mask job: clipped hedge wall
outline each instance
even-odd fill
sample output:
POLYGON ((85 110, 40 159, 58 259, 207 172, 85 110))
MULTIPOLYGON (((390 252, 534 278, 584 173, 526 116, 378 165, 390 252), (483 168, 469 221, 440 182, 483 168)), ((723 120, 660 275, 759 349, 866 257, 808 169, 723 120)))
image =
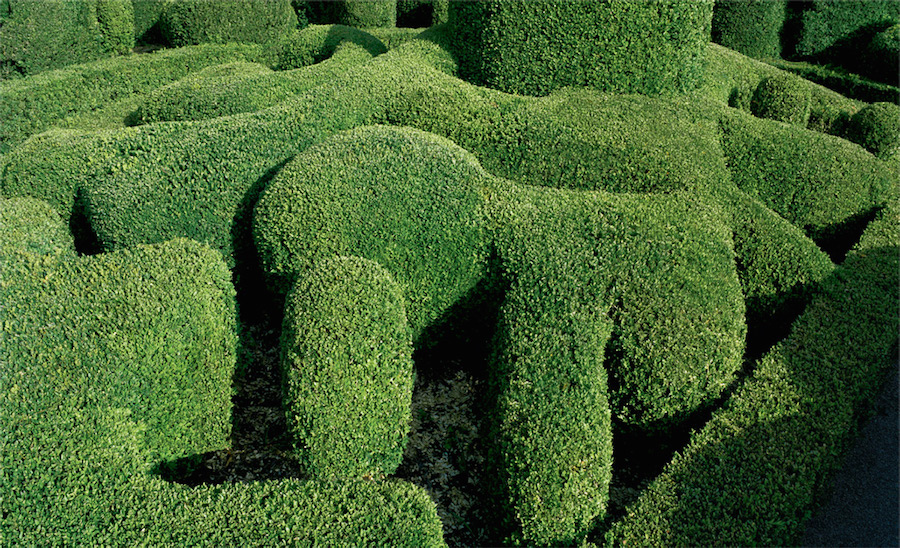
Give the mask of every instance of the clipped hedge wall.
POLYGON ((74 256, 75 252, 73 239, 65 225, 54 210, 45 202, 32 198, 0 199, 0 251, 4 261, 11 260, 6 254, 13 255, 22 250, 35 255, 74 256))
POLYGON ((134 45, 132 4, 130 0, 45 0, 38 2, 31 0, 4 0, 2 7, 2 24, 0 28, 0 81, 12 77, 31 75, 46 70, 89 61, 103 57, 128 53, 134 45))
POLYGON ((298 20, 290 0, 171 0, 163 10, 160 20, 160 26, 163 37, 170 46, 178 47, 204 43, 246 42, 263 44, 277 39, 291 30, 297 28, 298 20))
POLYGON ((764 78, 757 86, 750 101, 750 111, 755 116, 788 123, 805 128, 810 116, 810 89, 797 79, 786 74, 764 78))
POLYGON ((400 464, 410 425, 413 373, 411 333, 407 322, 402 289, 386 270, 377 263, 356 257, 325 258, 302 275, 287 297, 282 339, 282 369, 285 373, 284 402, 295 452, 306 473, 314 477, 379 477, 392 474, 400 464))
POLYGON ((606 536, 606 545, 798 545, 805 521, 811 514, 830 473, 841 465, 842 455, 856 426, 860 410, 869 407, 886 373, 896 364, 898 289, 896 278, 898 266, 898 208, 890 208, 866 230, 856 249, 824 284, 821 291, 794 326, 792 333, 759 361, 753 374, 693 438, 606 536))
POLYGON ((885 160, 896 156, 900 153, 900 106, 893 103, 880 102, 865 107, 851 117, 845 133, 848 139, 862 146, 878 157, 885 160))
POLYGON ((625 0, 607 0, 592 2, 505 0, 491 0, 476 2, 450 2, 449 21, 460 66, 460 76, 474 83, 517 94, 542 95, 565 86, 590 86, 604 91, 642 94, 679 93, 696 88, 704 77, 703 57, 709 40, 713 1, 661 0, 650 2, 633 2, 625 0))
POLYGON ((886 165, 857 145, 835 137, 782 124, 773 124, 736 111, 724 112, 721 121, 723 150, 734 181, 740 188, 801 229, 819 243, 841 231, 843 225, 883 204, 885 194, 895 181, 895 176, 886 165))
POLYGON ((397 0, 397 16, 396 25, 400 27, 423 28, 441 24, 448 22, 449 8, 450 0, 397 0))
POLYGON ((373 57, 386 52, 388 48, 380 40, 371 34, 345 25, 311 25, 299 31, 286 34, 275 46, 275 69, 280 70, 289 70, 319 63, 333 56, 341 45, 354 44, 365 50, 373 57))
POLYGON ((759 59, 780 58, 782 50, 781 33, 785 23, 787 2, 783 0, 716 0, 712 18, 711 36, 713 41, 747 56, 759 59))
MULTIPOLYGON (((159 246, 145 246, 90 258, 39 257, 21 249, 14 258, 4 257, 0 317, 5 334, 18 343, 0 345, 0 356, 13 383, 0 393, 0 424, 7 437, 0 459, 0 508, 5 516, 0 538, 4 545, 59 545, 130 544, 222 546, 327 543, 368 545, 382 542, 398 546, 443 546, 440 523, 433 503, 422 489, 401 481, 268 481, 187 488, 165 482, 154 471, 168 460, 224 447, 230 430, 231 378, 235 360, 235 309, 231 277, 219 254, 193 242, 177 240, 159 246)), ((7 223, 0 225, 1 240, 7 240, 7 223)))
POLYGON ((397 0, 307 0, 307 8, 310 21, 319 24, 336 24, 362 28, 395 27, 397 18, 397 0))
POLYGON ((859 33, 866 33, 868 29, 887 26, 900 22, 900 5, 890 0, 814 0, 801 12, 801 27, 795 52, 801 56, 810 56, 823 53, 829 48, 843 41, 858 37, 859 33))
POLYGON ((413 129, 373 126, 356 129, 336 136, 295 156, 270 182, 254 211, 253 230, 260 260, 273 289, 283 293, 320 258, 337 255, 354 255, 378 262, 403 286, 407 313, 414 340, 418 340, 427 326, 443 318, 451 306, 472 290, 484 273, 488 244, 484 233, 481 189, 486 175, 472 156, 448 140, 413 129))
POLYGON ((4 123, 0 125, 0 155, 7 152, 30 136, 45 130, 60 120, 70 115, 95 111, 108 103, 148 92, 208 66, 231 62, 261 62, 263 56, 262 49, 256 45, 229 44, 196 46, 141 55, 102 60, 43 73, 26 79, 7 82, 0 85, 0 118, 4 123))

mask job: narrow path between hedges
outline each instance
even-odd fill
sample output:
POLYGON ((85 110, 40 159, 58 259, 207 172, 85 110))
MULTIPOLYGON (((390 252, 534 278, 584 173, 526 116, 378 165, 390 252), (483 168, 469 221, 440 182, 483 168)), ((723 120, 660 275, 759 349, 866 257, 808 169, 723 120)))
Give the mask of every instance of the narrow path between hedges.
POLYGON ((900 546, 900 464, 898 460, 900 453, 900 369, 899 364, 887 381, 875 404, 875 415, 862 425, 859 435, 847 454, 842 468, 838 471, 828 487, 831 495, 824 505, 809 522, 801 545, 805 547, 830 546, 900 546))

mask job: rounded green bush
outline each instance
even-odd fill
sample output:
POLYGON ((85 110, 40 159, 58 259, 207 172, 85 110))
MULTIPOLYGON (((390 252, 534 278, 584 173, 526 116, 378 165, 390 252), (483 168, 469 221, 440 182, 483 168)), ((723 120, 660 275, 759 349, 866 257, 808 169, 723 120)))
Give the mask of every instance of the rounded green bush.
POLYGON ((866 106, 851 117, 846 132, 846 138, 862 146, 879 158, 886 159, 896 155, 900 149, 900 106, 893 103, 881 102, 866 106))
POLYGON ((866 50, 864 72, 873 79, 896 86, 898 82, 898 73, 900 73, 900 24, 895 24, 874 36, 868 45, 866 50))
POLYGON ((369 33, 344 25, 332 24, 334 25, 312 25, 296 32, 286 34, 276 44, 274 48, 275 66, 276 70, 288 70, 316 64, 332 56, 340 45, 348 42, 359 46, 375 56, 385 53, 387 49, 379 39, 369 33))
POLYGON ((160 19, 160 24, 163 36, 169 45, 177 47, 194 44, 238 42, 265 43, 276 39, 297 26, 297 18, 290 0, 173 0, 166 7, 160 19))
POLYGON ((810 102, 811 98, 809 89, 799 77, 790 76, 785 74, 764 78, 755 89, 750 104, 750 110, 755 116, 789 123, 803 127, 807 124, 810 114, 810 102))
POLYGON ((32 198, 22 197, 23 198, 0 199, 0 255, 7 255, 8 251, 20 250, 39 255, 74 255, 75 251, 72 237, 65 224, 56 212, 44 201, 32 198))
POLYGON ((480 281, 485 267, 487 248, 483 225, 482 185, 487 176, 472 155, 444 138, 413 129, 371 125, 339 134, 295 156, 272 180, 255 208, 253 229, 260 259, 273 289, 283 293, 320 258, 337 255, 354 255, 380 262, 404 288, 408 317, 416 339, 428 325, 439 319, 480 281))
POLYGON ((397 19, 397 0, 314 0, 306 4, 311 22, 320 23, 345 25, 360 28, 395 27, 397 19))
POLYGON ((413 384, 412 344, 401 288, 384 268, 373 261, 356 257, 336 257, 323 260, 302 276, 287 297, 282 342, 282 366, 286 376, 285 391, 288 427, 293 437, 294 449, 306 473, 314 476, 357 477, 393 474, 401 460, 411 417, 410 408, 413 384))

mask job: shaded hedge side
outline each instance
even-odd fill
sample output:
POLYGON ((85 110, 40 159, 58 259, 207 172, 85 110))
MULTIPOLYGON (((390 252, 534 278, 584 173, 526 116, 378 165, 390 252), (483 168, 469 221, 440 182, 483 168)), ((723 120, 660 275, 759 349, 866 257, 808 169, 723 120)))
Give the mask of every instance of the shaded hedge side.
POLYGON ((606 536, 608 545, 796 545, 829 474, 839 466, 845 446, 855 429, 860 410, 867 409, 889 369, 896 363, 898 283, 898 210, 895 204, 868 228, 856 248, 825 282, 821 291, 794 326, 791 334, 760 360, 754 373, 690 442, 606 536))
POLYGON ((712 41, 755 59, 780 58, 782 50, 782 41, 781 34, 786 18, 786 0, 716 0, 712 20, 712 41))
POLYGON ((298 27, 298 20, 290 0, 171 0, 162 11, 159 23, 162 35, 168 45, 176 47, 206 43, 219 43, 238 42, 263 44, 278 39, 286 33, 298 27))
POLYGON ((128 53, 134 45, 133 28, 133 8, 130 0, 5 0, 0 7, 0 80, 15 77, 26 76, 76 63, 82 63, 103 57, 128 53))

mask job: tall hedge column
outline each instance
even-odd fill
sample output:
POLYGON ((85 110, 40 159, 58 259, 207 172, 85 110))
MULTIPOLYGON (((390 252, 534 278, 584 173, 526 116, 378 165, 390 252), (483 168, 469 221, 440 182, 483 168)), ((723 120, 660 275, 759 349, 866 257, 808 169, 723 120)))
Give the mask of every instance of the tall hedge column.
POLYGON ((514 93, 529 95, 545 95, 554 89, 566 86, 588 86, 611 92, 655 94, 686 91, 697 87, 703 77, 705 48, 709 41, 713 8, 713 0, 661 0, 645 1, 613 0, 573 1, 488 0, 475 2, 453 2, 450 7, 449 20, 456 43, 462 77, 475 83, 514 93))

